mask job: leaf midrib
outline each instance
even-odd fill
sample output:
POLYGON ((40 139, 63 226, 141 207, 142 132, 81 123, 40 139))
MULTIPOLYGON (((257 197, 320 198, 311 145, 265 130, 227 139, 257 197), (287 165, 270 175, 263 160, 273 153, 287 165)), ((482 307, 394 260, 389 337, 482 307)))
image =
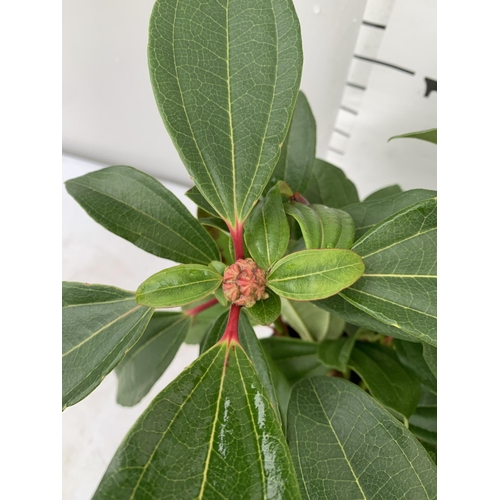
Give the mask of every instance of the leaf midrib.
MULTIPOLYGON (((322 275, 326 278, 331 279, 324 275, 324 273, 328 273, 339 270, 359 266, 359 261, 358 263, 348 264, 350 265, 339 266, 332 268, 302 275, 296 275, 291 277, 287 277, 278 279, 269 279, 269 283, 273 283, 292 280, 317 275, 322 275)), ((278 267, 271 272, 275 272, 276 269, 280 269, 278 267)))

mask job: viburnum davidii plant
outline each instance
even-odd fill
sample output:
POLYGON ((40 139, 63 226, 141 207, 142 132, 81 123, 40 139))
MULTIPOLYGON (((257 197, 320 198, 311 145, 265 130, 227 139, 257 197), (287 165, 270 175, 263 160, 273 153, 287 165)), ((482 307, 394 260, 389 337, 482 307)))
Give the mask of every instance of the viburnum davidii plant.
MULTIPOLYGON (((66 182, 67 190, 95 221, 149 253, 180 263, 146 278, 133 292, 111 286, 63 282, 63 409, 84 399, 113 369, 118 377, 117 403, 128 407, 139 403, 161 376, 184 341, 200 343, 200 357, 158 394, 124 439, 94 494, 95 500, 206 499, 410 499, 436 499, 436 192, 420 189, 403 191, 397 185, 385 188, 360 201, 355 187, 339 168, 315 158, 316 134, 314 118, 304 95, 299 92, 302 63, 300 26, 291 0, 156 0, 150 22, 148 54, 152 86, 161 117, 195 185, 187 194, 199 207, 197 219, 159 181, 129 166, 112 166, 66 182), (270 325, 274 335, 259 341, 252 326, 270 325)), ((415 135, 428 140, 433 131, 415 135)))

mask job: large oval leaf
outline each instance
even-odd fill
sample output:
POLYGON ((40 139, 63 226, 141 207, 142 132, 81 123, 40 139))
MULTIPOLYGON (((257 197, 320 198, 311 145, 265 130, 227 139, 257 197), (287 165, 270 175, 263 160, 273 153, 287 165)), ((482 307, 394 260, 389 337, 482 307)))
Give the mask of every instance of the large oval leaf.
POLYGON ((245 225, 244 236, 247 247, 252 257, 260 268, 264 269, 268 269, 285 254, 289 242, 290 234, 288 223, 284 209, 279 186, 275 185, 267 194, 265 198, 258 203, 252 211, 245 225))
POLYGON ((137 341, 144 331, 153 313, 152 309, 136 304, 134 293, 109 286, 70 282, 62 282, 62 400, 63 410, 67 407, 75 404, 90 394, 115 367, 137 341))
POLYGON ((316 377, 300 381, 293 387, 288 408, 288 438, 303 497, 330 500, 379 500, 398 499, 427 500, 436 498, 436 468, 425 450, 411 433, 365 392, 355 385, 343 379, 331 377, 316 377))
POLYGON ((207 264, 211 261, 220 259, 219 252, 215 243, 208 233, 177 198, 159 182, 150 176, 129 166, 113 166, 66 181, 66 189, 92 218, 107 229, 131 242, 140 248, 155 255, 181 263, 190 263, 207 264))
POLYGON ((127 354, 115 370, 118 380, 117 403, 124 406, 133 406, 139 403, 163 374, 172 361, 185 338, 191 324, 192 318, 180 313, 160 311, 154 313, 146 330, 139 340, 127 354))
POLYGON ((396 184, 394 185, 390 185, 386 187, 380 189, 372 193, 366 197, 364 201, 373 201, 378 200, 389 197, 403 192, 402 188, 396 184))
POLYGON ((224 342, 216 345, 183 371, 181 375, 157 396, 136 423, 118 449, 94 496, 94 500, 145 498, 183 500, 198 498, 259 499, 264 498, 297 499, 300 495, 289 451, 277 417, 251 362, 239 344, 224 342))
POLYGON ((302 65, 300 26, 291 0, 255 0, 251 1, 229 0, 221 2, 202 0, 156 0, 150 22, 148 54, 151 80, 158 108, 168 131, 198 189, 222 217, 234 227, 246 218, 266 185, 278 160, 281 145, 285 139, 299 87, 302 65))
POLYGON ((288 255, 276 263, 271 270, 266 285, 282 297, 298 300, 314 300, 330 296, 351 285, 363 274, 364 268, 362 259, 355 253, 348 250, 332 249, 322 249, 318 250, 305 250, 288 255))
POLYGON ((155 274, 150 277, 137 288, 136 297, 138 303, 152 307, 172 307, 185 305, 199 300, 215 291, 220 285, 222 278, 218 273, 205 266, 192 264, 193 265, 180 265, 165 269, 155 274))
POLYGON ((435 198, 419 202, 400 211, 379 223, 356 242, 352 249, 362 257, 366 267, 365 274, 352 286, 334 298, 325 300, 328 309, 342 316, 348 321, 395 337, 437 345, 436 304, 437 286, 436 261, 437 202, 435 198), (356 320, 343 314, 345 310, 342 301, 346 301, 361 312, 356 320), (372 323, 373 319, 390 327, 389 331, 377 328, 372 323))

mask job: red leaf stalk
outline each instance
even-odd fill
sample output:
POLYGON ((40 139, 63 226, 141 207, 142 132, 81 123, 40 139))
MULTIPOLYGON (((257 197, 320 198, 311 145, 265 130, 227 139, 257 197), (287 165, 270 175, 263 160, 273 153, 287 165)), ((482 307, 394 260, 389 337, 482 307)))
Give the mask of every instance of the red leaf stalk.
POLYGON ((243 224, 237 223, 235 228, 229 227, 229 229, 232 239, 234 247, 235 255, 235 260, 244 259, 244 254, 243 231, 243 224))
POLYGON ((198 314, 211 307, 218 303, 218 299, 214 298, 202 304, 191 309, 186 310, 185 309, 184 314, 194 317, 198 314))
POLYGON ((232 340, 239 343, 238 332, 238 326, 241 307, 234 304, 232 304, 230 310, 229 316, 225 331, 220 341, 221 342, 227 341, 229 344, 232 340))

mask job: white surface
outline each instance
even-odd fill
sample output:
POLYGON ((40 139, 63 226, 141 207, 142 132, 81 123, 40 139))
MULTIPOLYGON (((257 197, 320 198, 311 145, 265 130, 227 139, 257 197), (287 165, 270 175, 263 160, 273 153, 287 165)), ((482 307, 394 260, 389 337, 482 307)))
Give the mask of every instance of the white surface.
MULTIPOLYGON (((146 53, 149 17, 154 0, 117 0, 72 0, 63 4, 63 151, 110 164, 130 165, 159 177, 182 183, 189 183, 190 179, 184 168, 159 116, 150 85, 146 53)), ((301 23, 304 54, 304 65, 302 87, 312 106, 318 125, 318 157, 325 154, 342 93, 366 0, 294 0, 301 23)))
MULTIPOLYGON (((198 356, 198 346, 183 344, 168 369, 140 404, 132 408, 124 408, 115 403, 117 380, 115 374, 111 373, 94 392, 81 402, 65 410, 62 417, 63 433, 63 500, 86 500, 90 499, 116 450, 126 433, 155 396, 187 366, 198 356)), ((94 221, 84 211, 68 194, 63 186, 62 198, 63 206, 63 280, 106 284, 133 290, 150 275, 175 263, 156 257, 136 247, 131 243, 109 232, 94 221)), ((99 169, 102 165, 66 155, 63 159, 63 181, 99 169)), ((195 213, 195 205, 183 195, 185 187, 172 183, 162 183, 189 207, 195 213)), ((269 329, 259 326, 256 331, 260 337, 269 335, 269 329)))

